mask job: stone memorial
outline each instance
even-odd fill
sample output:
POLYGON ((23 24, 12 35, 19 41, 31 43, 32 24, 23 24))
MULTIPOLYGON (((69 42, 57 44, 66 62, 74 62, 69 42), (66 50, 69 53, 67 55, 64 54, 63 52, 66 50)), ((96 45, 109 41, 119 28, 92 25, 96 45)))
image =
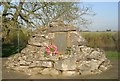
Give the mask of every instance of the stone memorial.
POLYGON ((10 69, 12 69, 16 71, 24 72, 29 75, 39 74, 43 74, 43 75, 47 74, 51 75, 55 75, 70 76, 94 74, 100 73, 106 70, 111 66, 110 61, 106 58, 105 53, 102 49, 96 48, 92 48, 87 46, 87 41, 82 37, 80 33, 74 26, 66 24, 63 23, 63 21, 57 20, 55 21, 54 21, 47 26, 36 29, 33 34, 30 38, 26 47, 19 53, 13 56, 9 57, 5 64, 6 67, 10 69))

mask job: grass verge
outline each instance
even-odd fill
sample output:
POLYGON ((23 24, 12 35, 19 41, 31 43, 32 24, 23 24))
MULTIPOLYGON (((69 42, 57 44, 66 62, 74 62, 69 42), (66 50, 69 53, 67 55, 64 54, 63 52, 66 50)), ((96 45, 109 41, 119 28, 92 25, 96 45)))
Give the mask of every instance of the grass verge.
POLYGON ((120 59, 120 55, 119 57, 120 52, 116 51, 106 51, 106 57, 109 59, 120 59))

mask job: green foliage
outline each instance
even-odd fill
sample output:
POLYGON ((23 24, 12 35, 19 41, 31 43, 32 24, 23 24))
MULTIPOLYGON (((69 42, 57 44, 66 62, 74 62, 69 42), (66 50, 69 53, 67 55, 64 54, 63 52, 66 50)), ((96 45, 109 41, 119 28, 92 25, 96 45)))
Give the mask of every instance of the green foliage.
POLYGON ((14 29, 10 31, 9 36, 6 37, 8 38, 4 39, 6 40, 1 42, 4 44, 10 43, 17 44, 18 44, 18 32, 19 34, 19 38, 20 44, 25 43, 26 43, 29 37, 27 31, 24 29, 20 29, 20 31, 16 30, 14 30, 14 29))
POLYGON ((71 47, 67 47, 66 52, 66 54, 71 54, 71 50, 72 52, 71 47))
POLYGON ((44 57, 47 57, 47 53, 46 50, 43 54, 44 57))
POLYGON ((7 57, 15 54, 18 53, 18 49, 20 52, 25 46, 26 45, 20 46, 19 50, 18 47, 18 45, 12 44, 8 43, 10 44, 2 44, 2 55, 0 55, 0 56, 5 57, 7 57))
POLYGON ((50 51, 53 52, 54 52, 54 48, 50 48, 50 51))
POLYGON ((102 48, 108 50, 117 50, 117 46, 118 42, 117 32, 83 32, 81 33, 84 38, 88 41, 88 46, 93 47, 97 47, 102 48))
POLYGON ((106 51, 106 54, 107 58, 112 59, 119 59, 120 58, 119 53, 120 55, 120 52, 114 51, 106 51))
POLYGON ((9 37, 7 37, 6 41, 3 41, 2 44, 2 56, 5 57, 9 56, 18 52, 19 51, 21 51, 26 45, 29 38, 29 37, 27 33, 24 29, 21 29, 19 33, 19 45, 20 45, 18 48, 18 31, 14 30, 11 30, 10 35, 9 33, 9 37))

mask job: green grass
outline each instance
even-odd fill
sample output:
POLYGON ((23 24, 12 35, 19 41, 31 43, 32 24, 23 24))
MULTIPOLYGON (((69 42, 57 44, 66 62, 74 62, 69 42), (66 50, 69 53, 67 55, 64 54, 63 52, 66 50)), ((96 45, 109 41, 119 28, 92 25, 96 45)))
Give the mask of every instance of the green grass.
POLYGON ((120 55, 119 57, 120 52, 114 51, 106 51, 106 57, 109 59, 120 59, 120 55))

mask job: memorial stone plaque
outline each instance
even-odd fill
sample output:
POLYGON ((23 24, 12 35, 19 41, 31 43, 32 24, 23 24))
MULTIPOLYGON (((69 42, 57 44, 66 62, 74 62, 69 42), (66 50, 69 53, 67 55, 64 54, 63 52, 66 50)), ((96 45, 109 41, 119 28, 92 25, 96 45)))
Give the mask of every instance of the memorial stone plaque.
POLYGON ((57 47, 58 47, 58 51, 62 53, 65 53, 66 52, 67 44, 67 33, 65 32, 57 32, 56 31, 55 36, 54 42, 57 47))

